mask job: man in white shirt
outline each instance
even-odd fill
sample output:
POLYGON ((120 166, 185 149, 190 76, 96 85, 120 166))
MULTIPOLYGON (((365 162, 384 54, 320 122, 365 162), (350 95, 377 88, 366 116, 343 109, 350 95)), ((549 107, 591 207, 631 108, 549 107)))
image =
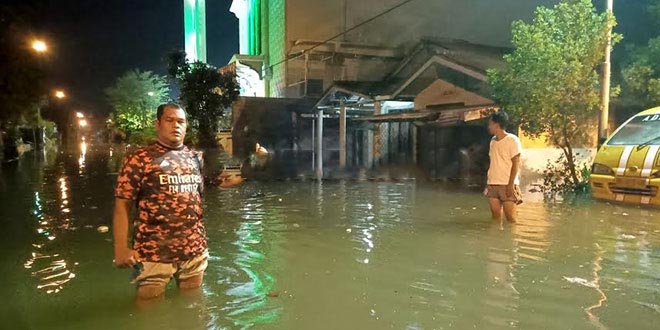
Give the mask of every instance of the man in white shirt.
POLYGON ((489 200, 493 220, 500 221, 502 218, 502 208, 507 220, 511 223, 516 223, 516 206, 522 203, 519 174, 520 162, 520 157, 522 150, 521 143, 518 137, 505 131, 508 123, 508 115, 504 112, 500 111, 491 115, 488 125, 489 132, 494 136, 490 143, 490 166, 488 171, 487 186, 484 193, 489 200))

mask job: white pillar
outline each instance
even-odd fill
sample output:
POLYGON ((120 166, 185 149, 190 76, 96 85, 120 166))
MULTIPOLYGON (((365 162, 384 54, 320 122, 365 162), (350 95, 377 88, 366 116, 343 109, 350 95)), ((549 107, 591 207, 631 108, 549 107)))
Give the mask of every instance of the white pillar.
POLYGON ((323 110, 318 110, 316 125, 316 163, 316 174, 318 180, 322 180, 323 176, 323 154, 322 150, 323 146, 322 140, 323 134, 323 110))
POLYGON ((341 169, 346 169, 346 139, 347 135, 346 108, 343 99, 340 104, 339 130, 339 165, 341 169))

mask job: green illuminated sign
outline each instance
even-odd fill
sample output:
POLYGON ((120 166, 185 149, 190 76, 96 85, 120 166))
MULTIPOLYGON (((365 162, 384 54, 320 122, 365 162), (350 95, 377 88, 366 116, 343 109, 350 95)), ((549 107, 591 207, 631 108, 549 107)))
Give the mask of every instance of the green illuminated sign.
POLYGON ((206 62, 206 33, 205 0, 183 0, 184 4, 184 27, 185 51, 189 60, 206 62))

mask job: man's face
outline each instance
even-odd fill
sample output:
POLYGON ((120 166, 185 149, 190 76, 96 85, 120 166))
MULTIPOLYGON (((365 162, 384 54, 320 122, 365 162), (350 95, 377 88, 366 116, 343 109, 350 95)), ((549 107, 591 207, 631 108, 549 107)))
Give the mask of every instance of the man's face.
POLYGON ((159 141, 175 147, 182 145, 185 137, 187 125, 186 116, 185 112, 181 109, 170 107, 164 109, 161 119, 156 121, 156 128, 159 141))
POLYGON ((500 124, 493 122, 492 119, 489 119, 488 124, 488 130, 491 135, 495 135, 502 130, 502 127, 500 125, 500 124))

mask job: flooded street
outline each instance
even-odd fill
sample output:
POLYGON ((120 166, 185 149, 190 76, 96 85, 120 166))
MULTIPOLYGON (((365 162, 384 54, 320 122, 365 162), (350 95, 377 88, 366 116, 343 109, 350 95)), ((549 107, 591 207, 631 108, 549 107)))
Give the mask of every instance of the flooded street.
POLYGON ((486 201, 479 194, 423 182, 248 182, 236 189, 208 188, 205 193, 205 216, 211 259, 200 295, 184 295, 170 289, 164 301, 148 311, 137 310, 132 301, 131 271, 113 268, 111 232, 99 232, 98 226, 110 226, 118 155, 108 147, 91 145, 71 153, 26 154, 18 163, 4 164, 0 178, 1 201, 0 270, 4 279, 0 294, 5 299, 0 311, 2 329, 462 329, 654 329, 660 321, 660 211, 590 202, 551 205, 529 200, 521 206, 518 226, 492 224, 486 201))

